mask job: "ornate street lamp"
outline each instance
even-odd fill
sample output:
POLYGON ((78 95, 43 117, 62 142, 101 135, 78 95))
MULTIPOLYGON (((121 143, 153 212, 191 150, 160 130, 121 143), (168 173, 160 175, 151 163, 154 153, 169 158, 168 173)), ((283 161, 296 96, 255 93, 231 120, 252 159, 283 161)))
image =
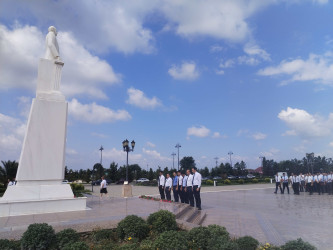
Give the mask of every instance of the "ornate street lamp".
POLYGON ((127 158, 126 173, 126 181, 128 184, 128 154, 129 152, 133 152, 134 150, 135 145, 135 141, 133 139, 131 143, 131 149, 129 146, 129 142, 127 139, 122 142, 123 146, 123 150, 127 153, 127 158))
POLYGON ((179 170, 179 164, 180 166, 179 157, 179 149, 181 146, 178 142, 175 147, 176 148, 178 149, 178 172, 179 170))

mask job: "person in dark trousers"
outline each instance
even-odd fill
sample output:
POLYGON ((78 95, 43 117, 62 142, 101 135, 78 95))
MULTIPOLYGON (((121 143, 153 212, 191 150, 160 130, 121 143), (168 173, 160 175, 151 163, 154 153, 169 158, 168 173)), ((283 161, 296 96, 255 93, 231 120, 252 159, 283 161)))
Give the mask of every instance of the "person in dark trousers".
POLYGON ((178 200, 182 201, 180 202, 183 203, 182 188, 183 176, 182 176, 180 171, 177 171, 178 181, 178 191, 177 189, 179 198, 178 200))
POLYGON ((182 186, 182 192, 183 200, 182 204, 183 203, 189 204, 188 196, 186 190, 188 176, 184 174, 186 173, 183 170, 182 172, 183 179, 182 186))
POLYGON ((332 181, 333 176, 332 172, 330 173, 328 173, 327 178, 327 189, 328 195, 332 195, 333 188, 332 181))
POLYGON ((314 186, 313 180, 313 176, 310 174, 309 173, 306 177, 306 183, 307 189, 310 195, 314 194, 313 193, 313 184, 314 186))
POLYGON ((177 202, 179 201, 178 190, 178 177, 176 173, 177 172, 173 172, 173 186, 172 188, 174 197, 174 201, 177 202))
POLYGON ((300 188, 299 190, 300 184, 300 179, 298 175, 294 174, 293 179, 294 194, 299 195, 299 194, 300 188))
POLYGON ((166 199, 169 201, 171 201, 171 197, 172 183, 172 178, 171 178, 169 173, 167 173, 167 176, 165 184, 165 189, 166 199))
POLYGON ((282 194, 284 194, 284 191, 286 187, 289 195, 288 179, 288 178, 285 174, 284 172, 282 177, 283 187, 282 194))
POLYGON ((187 177, 188 175, 186 190, 190 206, 193 207, 194 207, 194 203, 193 190, 193 175, 191 174, 189 169, 185 172, 187 172, 187 177))
POLYGON ((305 192, 305 177, 301 172, 299 176, 300 180, 300 192, 305 192))
POLYGON ((198 172, 197 171, 196 167, 194 167, 192 168, 193 178, 193 193, 195 200, 196 208, 197 206, 198 210, 201 210, 201 196, 200 198, 201 181, 202 177, 200 173, 198 172))
POLYGON ((163 174, 163 171, 160 171, 160 174, 158 182, 159 192, 162 200, 166 199, 165 198, 164 188, 165 186, 165 178, 163 174))
POLYGON ((282 195, 283 191, 282 193, 281 182, 281 176, 278 175, 278 172, 275 176, 275 180, 276 184, 275 192, 273 193, 277 194, 278 187, 279 189, 280 187, 280 192, 282 195))

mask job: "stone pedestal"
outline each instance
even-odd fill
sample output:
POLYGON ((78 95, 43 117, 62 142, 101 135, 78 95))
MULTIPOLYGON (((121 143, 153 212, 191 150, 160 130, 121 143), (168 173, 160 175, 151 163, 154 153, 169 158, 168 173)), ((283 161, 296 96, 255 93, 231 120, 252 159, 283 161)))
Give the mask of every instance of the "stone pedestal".
POLYGON ((59 89, 63 63, 45 59, 40 59, 38 70, 38 77, 37 84, 36 99, 33 99, 22 149, 16 178, 17 185, 8 187, 4 195, 0 200, 0 216, 22 215, 27 214, 69 211, 82 210, 86 209, 86 198, 75 198, 69 184, 61 184, 64 176, 65 151, 67 123, 67 116, 68 104, 59 89))
POLYGON ((122 197, 128 198, 126 197, 130 197, 134 196, 132 194, 132 186, 128 184, 124 184, 122 190, 122 197))

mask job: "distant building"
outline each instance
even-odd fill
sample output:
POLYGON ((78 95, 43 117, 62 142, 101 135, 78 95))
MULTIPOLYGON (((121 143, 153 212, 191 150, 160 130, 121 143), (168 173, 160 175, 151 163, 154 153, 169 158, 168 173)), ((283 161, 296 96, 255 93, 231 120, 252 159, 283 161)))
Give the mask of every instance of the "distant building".
POLYGON ((263 167, 259 167, 255 169, 248 169, 248 173, 251 174, 258 174, 262 175, 263 173, 263 167))

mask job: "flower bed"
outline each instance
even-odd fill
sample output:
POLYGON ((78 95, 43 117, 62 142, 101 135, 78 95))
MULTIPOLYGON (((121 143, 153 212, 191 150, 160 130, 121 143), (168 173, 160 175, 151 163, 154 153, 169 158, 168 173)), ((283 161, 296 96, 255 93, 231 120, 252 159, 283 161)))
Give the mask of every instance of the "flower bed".
POLYGON ((159 201, 161 202, 172 203, 175 201, 171 200, 170 201, 163 199, 157 198, 150 196, 142 195, 138 198, 149 200, 159 201))

